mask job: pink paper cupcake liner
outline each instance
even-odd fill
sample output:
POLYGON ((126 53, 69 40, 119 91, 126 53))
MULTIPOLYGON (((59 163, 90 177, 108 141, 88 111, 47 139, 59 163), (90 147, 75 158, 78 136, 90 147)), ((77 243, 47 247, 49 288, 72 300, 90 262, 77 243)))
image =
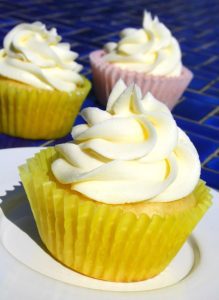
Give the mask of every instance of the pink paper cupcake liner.
POLYGON ((105 61, 103 57, 105 53, 103 50, 98 50, 90 53, 90 60, 92 69, 93 77, 93 82, 96 95, 98 99, 101 104, 106 105, 109 95, 112 89, 115 84, 120 78, 123 79, 126 84, 129 85, 134 82, 139 85, 144 96, 149 90, 153 95, 154 97, 163 102, 171 109, 174 107, 189 84, 193 77, 192 72, 183 66, 182 72, 180 76, 174 77, 159 76, 145 75, 145 74, 133 71, 123 70, 116 66, 105 61))

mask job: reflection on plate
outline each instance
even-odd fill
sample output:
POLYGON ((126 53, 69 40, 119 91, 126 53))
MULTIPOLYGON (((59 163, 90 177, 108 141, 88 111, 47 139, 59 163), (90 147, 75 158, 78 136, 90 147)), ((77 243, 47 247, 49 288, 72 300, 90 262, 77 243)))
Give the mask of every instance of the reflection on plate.
POLYGON ((0 164, 6 166, 0 169, 0 195, 2 201, 0 215, 0 284, 2 300, 17 299, 68 299, 109 299, 146 299, 159 299, 164 298, 170 300, 177 299, 205 299, 209 297, 216 300, 219 292, 217 281, 217 271, 219 267, 218 253, 219 249, 219 239, 211 231, 218 232, 219 224, 217 217, 219 210, 219 206, 217 202, 218 194, 213 191, 215 202, 213 206, 194 232, 192 238, 188 241, 174 260, 165 271, 153 279, 141 282, 127 284, 106 282, 92 279, 72 271, 55 261, 46 251, 40 241, 26 197, 22 187, 18 186, 13 191, 13 185, 17 185, 19 181, 17 167, 28 157, 32 156, 39 148, 1 150, 0 155, 0 164), (128 293, 121 293, 111 291, 133 291, 128 293), (6 195, 5 190, 11 190, 6 195))

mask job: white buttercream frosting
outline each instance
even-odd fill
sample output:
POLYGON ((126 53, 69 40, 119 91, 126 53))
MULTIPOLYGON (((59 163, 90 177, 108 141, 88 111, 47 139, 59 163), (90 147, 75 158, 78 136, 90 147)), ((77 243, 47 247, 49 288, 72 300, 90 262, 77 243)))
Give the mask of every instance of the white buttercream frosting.
POLYGON ((52 171, 57 180, 64 184, 70 184, 72 189, 94 200, 111 204, 132 203, 147 200, 157 202, 173 201, 181 198, 191 193, 199 180, 200 172, 200 163, 197 151, 188 137, 176 124, 168 108, 162 103, 157 100, 148 92, 143 98, 139 87, 133 84, 128 87, 120 80, 113 88, 108 101, 106 111, 93 107, 86 108, 80 112, 86 123, 74 127, 72 133, 75 143, 67 143, 56 146, 56 150, 60 153, 60 157, 52 163, 52 171))
POLYGON ((179 76, 182 71, 181 52, 180 47, 176 39, 172 35, 169 29, 164 24, 159 21, 158 17, 153 18, 149 12, 145 11, 143 21, 143 28, 138 29, 130 28, 124 29, 120 34, 121 39, 118 43, 110 42, 105 45, 105 49, 107 53, 104 57, 106 61, 114 64, 122 69, 128 69, 126 70, 141 72, 146 74, 164 76, 179 76))
POLYGON ((55 89, 68 92, 75 90, 76 86, 83 84, 83 79, 79 73, 83 67, 74 61, 78 56, 78 54, 70 50, 70 45, 67 43, 61 43, 61 38, 57 33, 56 29, 47 30, 44 24, 40 22, 35 22, 31 24, 22 23, 16 26, 5 36, 3 43, 3 49, 0 50, 0 75, 4 77, 18 81, 42 89, 51 90, 55 89))

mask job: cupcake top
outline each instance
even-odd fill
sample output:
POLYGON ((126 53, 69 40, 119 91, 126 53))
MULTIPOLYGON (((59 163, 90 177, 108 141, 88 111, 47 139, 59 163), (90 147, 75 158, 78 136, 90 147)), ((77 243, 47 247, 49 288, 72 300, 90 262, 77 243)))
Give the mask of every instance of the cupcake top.
POLYGON ((61 38, 57 33, 56 29, 47 30, 46 26, 40 22, 35 22, 31 24, 24 23, 16 26, 5 36, 3 43, 4 48, 0 50, 0 76, 15 80, 37 88, 49 90, 58 90, 68 92, 74 91, 77 85, 83 84, 83 78, 78 74, 83 67, 75 62, 75 60, 78 56, 78 54, 70 50, 70 45, 67 43, 61 43, 61 38))
POLYGON ((142 97, 140 88, 133 84, 128 87, 120 79, 114 87, 108 100, 106 111, 94 107, 86 108, 80 112, 86 123, 74 127, 72 133, 75 143, 67 143, 56 146, 56 150, 60 153, 60 157, 52 163, 52 170, 54 175, 59 182, 70 185, 72 189, 96 201, 112 204, 134 203, 141 201, 167 202, 177 200, 191 193, 199 180, 200 172, 200 163, 197 151, 188 137, 176 124, 168 108, 162 103, 157 100, 149 93, 142 97))
POLYGON ((143 28, 138 29, 128 28, 121 31, 120 35, 121 39, 118 43, 111 42, 106 44, 105 47, 106 54, 104 58, 107 62, 112 63, 122 69, 127 69, 127 70, 140 72, 151 75, 166 76, 179 76, 182 71, 181 52, 180 47, 176 39, 172 35, 169 29, 159 21, 158 17, 153 18, 149 12, 145 11, 143 19, 143 28))

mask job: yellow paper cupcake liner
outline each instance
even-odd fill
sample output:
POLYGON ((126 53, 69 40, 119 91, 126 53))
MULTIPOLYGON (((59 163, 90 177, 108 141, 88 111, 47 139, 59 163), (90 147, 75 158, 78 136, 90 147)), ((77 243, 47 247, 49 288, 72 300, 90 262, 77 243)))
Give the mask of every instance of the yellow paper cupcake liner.
POLYGON ((39 89, 20 83, 11 80, 0 78, 0 132, 14 136, 23 138, 36 139, 49 139, 58 138, 64 136, 71 131, 72 126, 81 106, 91 87, 90 82, 83 76, 84 82, 83 86, 78 86, 75 91, 68 93, 55 90, 51 91, 39 89))
POLYGON ((205 213, 211 204, 211 196, 208 189, 201 180, 193 193, 197 203, 191 208, 164 216, 154 215, 150 217, 144 213, 137 215, 132 212, 124 211, 116 205, 109 205, 93 201, 71 190, 66 186, 59 184, 54 178, 50 170, 51 163, 58 155, 54 148, 49 148, 40 152, 33 158, 28 160, 26 164, 20 167, 20 175, 29 200, 40 235, 44 243, 52 255, 58 260, 70 268, 81 273, 91 277, 110 281, 127 282, 144 280, 155 276, 164 270, 177 253, 189 235, 205 213))

